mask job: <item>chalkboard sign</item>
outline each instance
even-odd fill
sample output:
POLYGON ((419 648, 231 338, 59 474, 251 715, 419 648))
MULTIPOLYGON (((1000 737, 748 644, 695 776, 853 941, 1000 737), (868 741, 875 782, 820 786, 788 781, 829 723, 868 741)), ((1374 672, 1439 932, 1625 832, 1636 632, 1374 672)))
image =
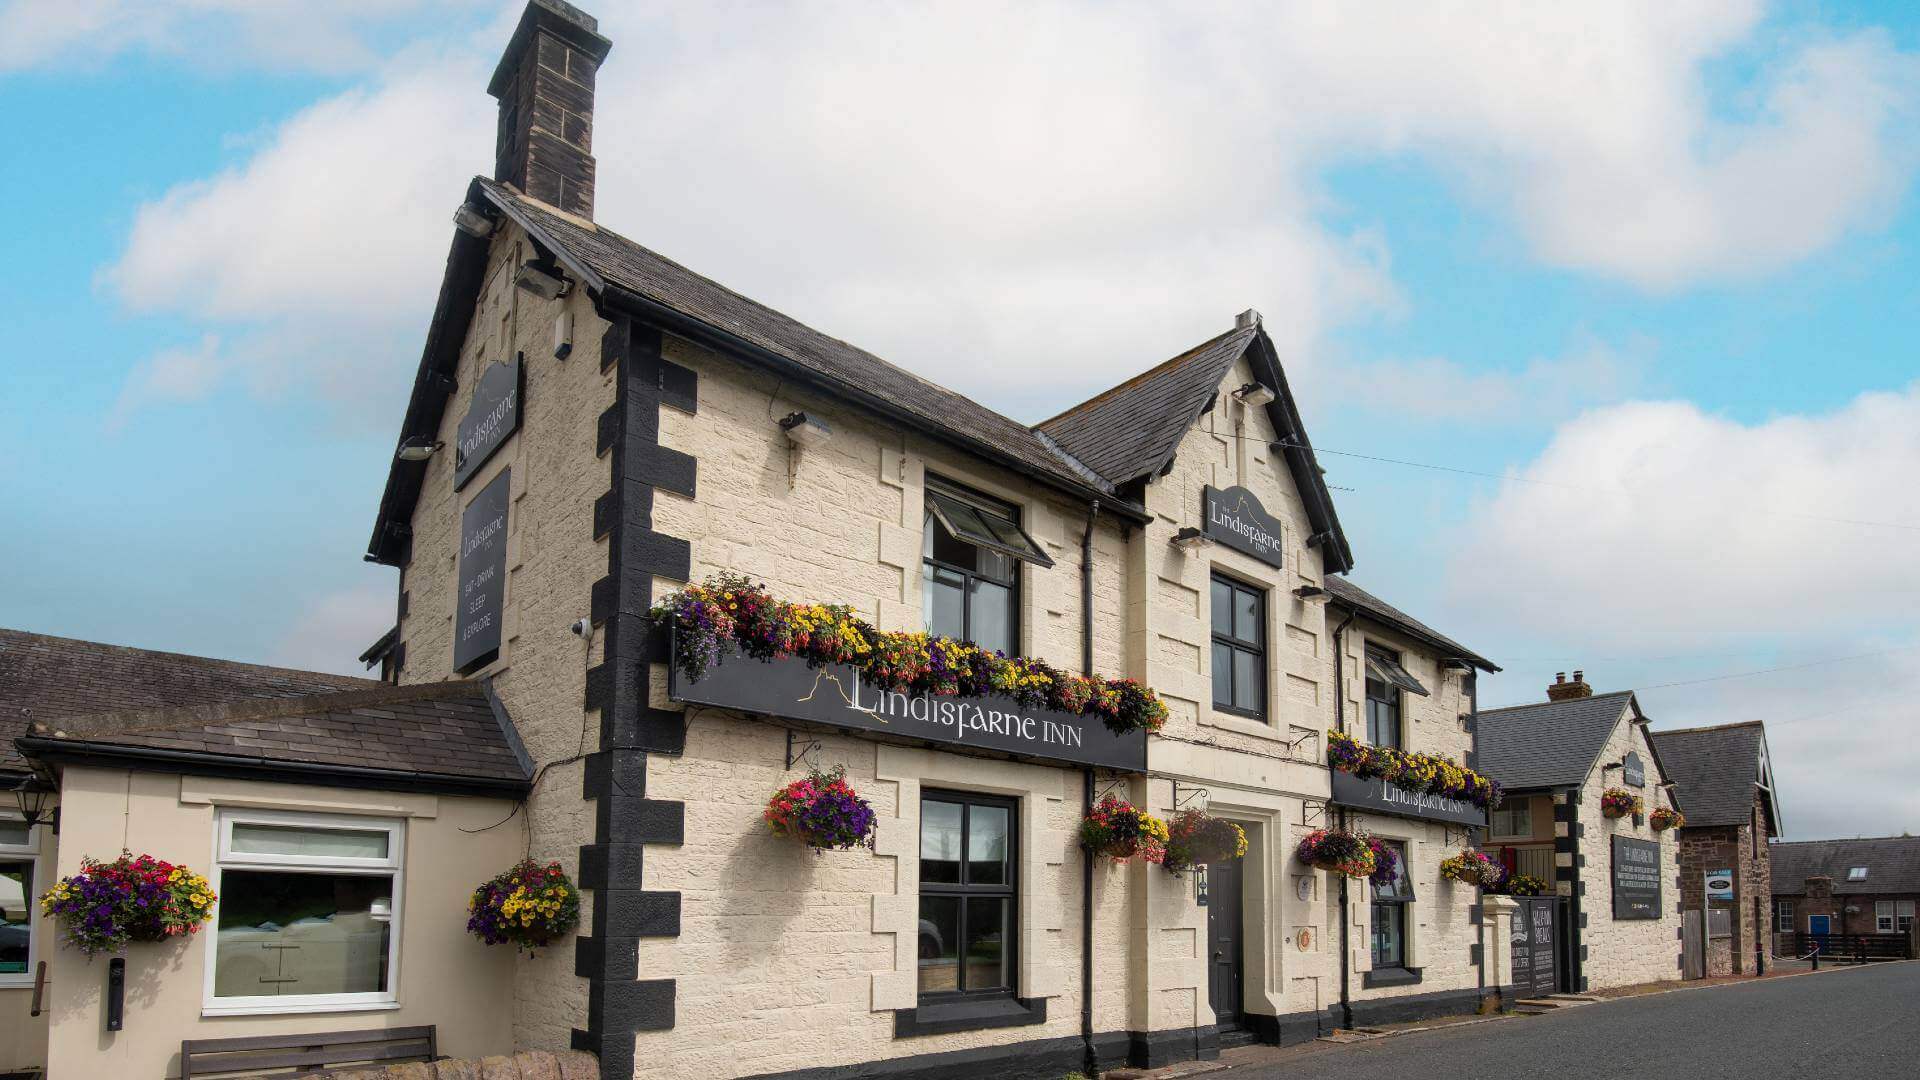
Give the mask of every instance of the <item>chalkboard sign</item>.
POLYGON ((1558 899, 1554 897, 1516 898, 1518 909, 1512 917, 1511 949, 1512 983, 1521 996, 1542 996, 1558 992, 1556 927, 1558 899))
POLYGON ((458 560, 458 592, 455 622, 454 669, 462 674, 496 658, 500 646, 506 563, 507 523, 510 488, 510 470, 503 470, 477 494, 462 513, 461 544, 458 560))
POLYGON ((1612 863, 1613 917, 1617 920, 1650 920, 1660 918, 1662 865, 1660 843, 1615 835, 1612 839, 1612 863))
POLYGON ((489 365, 481 374, 476 384, 468 411, 457 426, 454 489, 459 491, 473 475, 518 428, 520 417, 522 361, 519 353, 511 360, 489 365))
POLYGON ((1235 486, 1221 491, 1207 485, 1203 490, 1203 536, 1277 567, 1283 567, 1282 524, 1266 512, 1257 497, 1245 487, 1235 486))
POLYGON ((1640 788, 1645 786, 1646 777, 1644 762, 1636 752, 1628 751, 1623 760, 1624 782, 1630 787, 1640 788))

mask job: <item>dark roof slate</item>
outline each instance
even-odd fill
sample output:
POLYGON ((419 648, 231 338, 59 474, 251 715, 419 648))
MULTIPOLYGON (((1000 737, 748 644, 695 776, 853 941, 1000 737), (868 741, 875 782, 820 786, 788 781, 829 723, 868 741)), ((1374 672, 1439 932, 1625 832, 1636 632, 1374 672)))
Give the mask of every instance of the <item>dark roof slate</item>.
POLYGON ((251 700, 151 710, 134 710, 35 722, 22 746, 32 756, 57 757, 84 748, 151 750, 226 757, 266 765, 312 765, 430 777, 522 784, 530 778, 523 749, 480 682, 454 681, 390 686, 278 700, 251 700))
POLYGON ((1440 650, 1443 659, 1464 660, 1485 671, 1496 672, 1502 670, 1490 661, 1341 576, 1329 574, 1324 580, 1325 587, 1334 600, 1440 650))
POLYGON ((1574 786, 1584 783, 1620 720, 1633 702, 1632 691, 1620 691, 1567 701, 1537 703, 1478 712, 1476 722, 1477 769, 1510 790, 1574 786))
POLYGON ((1758 720, 1722 726, 1649 733, 1658 752, 1667 779, 1674 784, 1674 799, 1685 815, 1687 826, 1737 826, 1751 822, 1764 740, 1764 727, 1758 720))
POLYGON ((1771 883, 1774 894, 1804 895, 1806 878, 1818 876, 1831 877, 1835 895, 1883 893, 1920 894, 1920 836, 1864 839, 1779 842, 1770 845, 1771 883), (1845 878, 1850 867, 1867 866, 1867 880, 1849 883, 1845 878))
POLYGON ((1258 331, 1251 326, 1224 333, 1037 425, 1038 430, 1116 485, 1158 474, 1172 457, 1180 441, 1209 402, 1235 361, 1242 356, 1258 331))
POLYGON ((165 708, 253 698, 284 698, 382 686, 366 679, 156 651, 0 628, 0 770, 24 770, 26 765, 13 744, 33 720, 124 710, 165 708))

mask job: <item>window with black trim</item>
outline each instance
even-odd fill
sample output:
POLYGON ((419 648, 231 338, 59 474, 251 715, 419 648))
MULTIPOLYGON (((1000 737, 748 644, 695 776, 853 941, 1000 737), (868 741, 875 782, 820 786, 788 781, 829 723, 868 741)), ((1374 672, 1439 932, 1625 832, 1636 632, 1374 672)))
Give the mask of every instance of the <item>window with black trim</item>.
POLYGON ((970 641, 986 649, 1016 655, 1019 648, 1019 565, 1022 561, 1049 568, 1053 563, 1020 526, 1017 508, 971 491, 928 478, 923 525, 923 618, 928 633, 970 641))
POLYGON ((1212 695, 1214 709, 1259 720, 1267 719, 1265 607, 1265 592, 1218 573, 1211 577, 1212 695))
POLYGON ((1384 845, 1398 855, 1396 871, 1392 882, 1373 884, 1372 937, 1372 966, 1375 970, 1407 967, 1407 907, 1414 899, 1412 884, 1409 877, 1404 843, 1396 841, 1382 841, 1384 845))
POLYGON ((925 793, 921 803, 919 942, 918 986, 922 1001, 969 996, 1012 996, 1015 984, 1017 909, 1017 800, 950 791, 925 793))
POLYGON ((1366 653, 1367 673, 1365 685, 1368 741, 1374 746, 1402 748, 1401 700, 1402 686, 1391 677, 1394 671, 1401 670, 1397 658, 1384 650, 1369 646, 1366 653))

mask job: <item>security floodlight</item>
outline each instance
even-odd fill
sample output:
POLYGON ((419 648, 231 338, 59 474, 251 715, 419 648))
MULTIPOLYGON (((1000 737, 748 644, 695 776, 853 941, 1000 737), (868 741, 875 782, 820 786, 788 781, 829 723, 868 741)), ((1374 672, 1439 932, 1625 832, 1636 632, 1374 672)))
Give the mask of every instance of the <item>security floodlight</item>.
POLYGON ((460 231, 477 239, 485 239, 492 235, 496 224, 483 212, 471 204, 464 203, 455 209, 452 220, 460 231))
POLYGON ((1262 384, 1256 382, 1246 384, 1234 392, 1234 397, 1244 404, 1250 407, 1258 407, 1271 403, 1275 398, 1274 391, 1262 384))
POLYGON ((427 460, 436 452, 443 447, 443 443, 426 436, 413 436, 402 441, 396 452, 397 460, 408 462, 422 462, 427 460))
POLYGON ((515 279, 516 286, 542 299, 551 301, 566 295, 571 283, 556 270, 550 270, 530 263, 517 268, 515 279))
POLYGON ((1170 542, 1175 546, 1189 552, 1198 550, 1211 544, 1211 539, 1207 537, 1197 528, 1189 526, 1181 529, 1172 537, 1170 542))
POLYGON ((808 448, 826 443, 831 438, 831 429, 826 423, 803 412, 793 412, 778 422, 793 445, 800 448, 808 448))

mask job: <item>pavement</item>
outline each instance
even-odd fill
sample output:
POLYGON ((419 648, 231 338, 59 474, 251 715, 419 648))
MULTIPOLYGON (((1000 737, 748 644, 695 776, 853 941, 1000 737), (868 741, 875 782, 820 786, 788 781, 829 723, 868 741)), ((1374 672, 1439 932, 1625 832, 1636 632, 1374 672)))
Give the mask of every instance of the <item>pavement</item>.
POLYGON ((1823 970, 1819 973, 1702 987, 1601 1002, 1542 1015, 1424 1030, 1353 1044, 1314 1043, 1235 1061, 1244 1051, 1229 1051, 1217 1064, 1229 1066, 1210 1075, 1240 1080, 1379 1080, 1383 1077, 1506 1077, 1558 1080, 1754 1080, 1843 1077, 1847 1080, 1913 1080, 1920 1075, 1920 961, 1823 970))

